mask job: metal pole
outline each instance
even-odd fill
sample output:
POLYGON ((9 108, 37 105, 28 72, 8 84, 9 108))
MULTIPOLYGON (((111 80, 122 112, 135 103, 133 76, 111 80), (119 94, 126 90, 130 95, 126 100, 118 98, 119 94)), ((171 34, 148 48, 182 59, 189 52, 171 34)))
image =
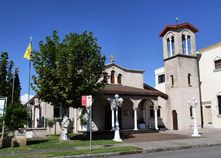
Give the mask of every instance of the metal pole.
POLYGON ((15 69, 13 77, 12 91, 11 103, 13 104, 14 94, 15 78, 16 68, 16 67, 15 65, 15 69))
POLYGON ((92 121, 92 104, 90 107, 90 152, 92 149, 92 129, 91 125, 92 121))

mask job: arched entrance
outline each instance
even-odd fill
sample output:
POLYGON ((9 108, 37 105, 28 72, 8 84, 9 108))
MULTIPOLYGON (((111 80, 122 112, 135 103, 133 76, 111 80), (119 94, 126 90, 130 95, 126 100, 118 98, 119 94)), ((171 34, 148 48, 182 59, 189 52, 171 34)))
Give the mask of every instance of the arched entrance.
POLYGON ((147 99, 145 99, 141 101, 138 106, 138 113, 137 111, 138 118, 137 116, 138 122, 138 127, 139 129, 148 128, 153 128, 154 126, 154 111, 153 107, 154 105, 152 101, 147 99))
POLYGON ((133 106, 133 102, 128 98, 123 98, 124 100, 122 105, 120 109, 119 107, 119 124, 121 129, 133 129, 134 127, 134 119, 133 106))
POLYGON ((173 130, 178 130, 178 118, 176 110, 174 110, 172 111, 173 123, 173 130))

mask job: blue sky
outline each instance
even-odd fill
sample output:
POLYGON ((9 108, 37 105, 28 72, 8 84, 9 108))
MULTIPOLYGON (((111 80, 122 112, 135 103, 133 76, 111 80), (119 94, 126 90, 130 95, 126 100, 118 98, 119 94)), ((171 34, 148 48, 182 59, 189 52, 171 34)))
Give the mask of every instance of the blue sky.
MULTIPOLYGON (((102 48, 102 52, 107 58, 107 64, 111 54, 114 54, 116 63, 126 68, 145 70, 145 82, 154 87, 154 69, 163 66, 162 42, 159 34, 165 25, 170 24, 175 24, 175 18, 179 16, 180 22, 188 22, 200 29, 197 35, 197 49, 203 48, 221 41, 221 29, 220 10, 221 2, 212 0, 208 1, 194 0, 177 1, 177 0, 96 0, 37 0, 33 1, 23 0, 9 0, 0 2, 0 19, 1 23, 0 36, 0 52, 7 51, 11 60, 13 60, 20 71, 20 77, 22 88, 22 95, 28 92, 28 61, 22 57, 28 45, 30 36, 33 36, 33 48, 39 50, 38 42, 45 39, 46 36, 51 34, 53 30, 57 30, 61 37, 71 32, 81 33, 84 31, 91 31, 98 40, 98 42, 102 48)), ((31 93, 34 94, 33 90, 31 93)))

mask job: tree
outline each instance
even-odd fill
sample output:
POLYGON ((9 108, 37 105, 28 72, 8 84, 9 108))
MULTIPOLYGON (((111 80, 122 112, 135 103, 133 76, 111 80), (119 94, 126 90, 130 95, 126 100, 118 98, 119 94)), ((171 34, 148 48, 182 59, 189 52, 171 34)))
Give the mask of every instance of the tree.
MULTIPOLYGON (((27 110, 25 106, 21 105, 20 100, 20 93, 21 89, 18 71, 18 68, 16 68, 14 74, 13 73, 14 64, 12 60, 11 62, 8 57, 8 53, 6 52, 2 52, 0 58, 0 96, 3 96, 7 97, 8 100, 6 110, 5 121, 6 127, 10 129, 10 130, 14 130, 22 127, 26 124, 27 120, 28 114, 27 110), (14 95, 13 104, 11 103, 12 95, 13 79, 14 81, 14 95)), ((4 118, 0 118, 1 119, 3 119, 4 118)))
POLYGON ((21 87, 20 83, 19 74, 18 75, 19 71, 18 68, 15 69, 15 73, 14 78, 15 76, 14 83, 14 97, 13 101, 16 103, 21 103, 20 99, 21 87))
POLYGON ((71 33, 65 36, 65 38, 61 41, 56 31, 55 30, 51 36, 46 36, 46 42, 40 41, 39 43, 40 51, 33 51, 31 59, 33 61, 33 65, 37 74, 33 76, 34 83, 32 86, 36 92, 40 99, 53 105, 58 105, 64 107, 80 107, 80 99, 82 94, 94 94, 96 90, 103 86, 103 83, 97 81, 100 79, 104 68, 105 57, 101 55, 101 49, 97 43, 96 37, 95 39, 91 33, 84 32, 83 34, 71 33))
POLYGON ((7 96, 7 79, 6 81, 7 77, 8 59, 8 55, 7 52, 2 52, 2 53, 0 57, 0 95, 5 96, 7 96))
POLYGON ((7 93, 8 101, 11 102, 12 97, 12 93, 13 81, 13 77, 14 79, 13 72, 12 74, 14 64, 13 61, 10 61, 8 65, 7 75, 6 78, 7 76, 6 81, 6 85, 5 85, 7 89, 7 93))
POLYGON ((18 130, 16 129, 22 128, 27 124, 28 118, 29 117, 28 112, 26 107, 20 103, 13 103, 12 105, 10 102, 6 109, 5 123, 8 129, 11 131, 18 130))

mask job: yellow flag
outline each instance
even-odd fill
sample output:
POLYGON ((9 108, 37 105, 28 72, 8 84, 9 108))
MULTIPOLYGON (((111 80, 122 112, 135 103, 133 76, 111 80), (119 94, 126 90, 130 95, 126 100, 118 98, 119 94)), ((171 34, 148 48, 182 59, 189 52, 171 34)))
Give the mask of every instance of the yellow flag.
POLYGON ((32 47, 31 42, 28 46, 24 55, 24 58, 28 59, 29 61, 30 59, 31 54, 32 50, 32 47))

